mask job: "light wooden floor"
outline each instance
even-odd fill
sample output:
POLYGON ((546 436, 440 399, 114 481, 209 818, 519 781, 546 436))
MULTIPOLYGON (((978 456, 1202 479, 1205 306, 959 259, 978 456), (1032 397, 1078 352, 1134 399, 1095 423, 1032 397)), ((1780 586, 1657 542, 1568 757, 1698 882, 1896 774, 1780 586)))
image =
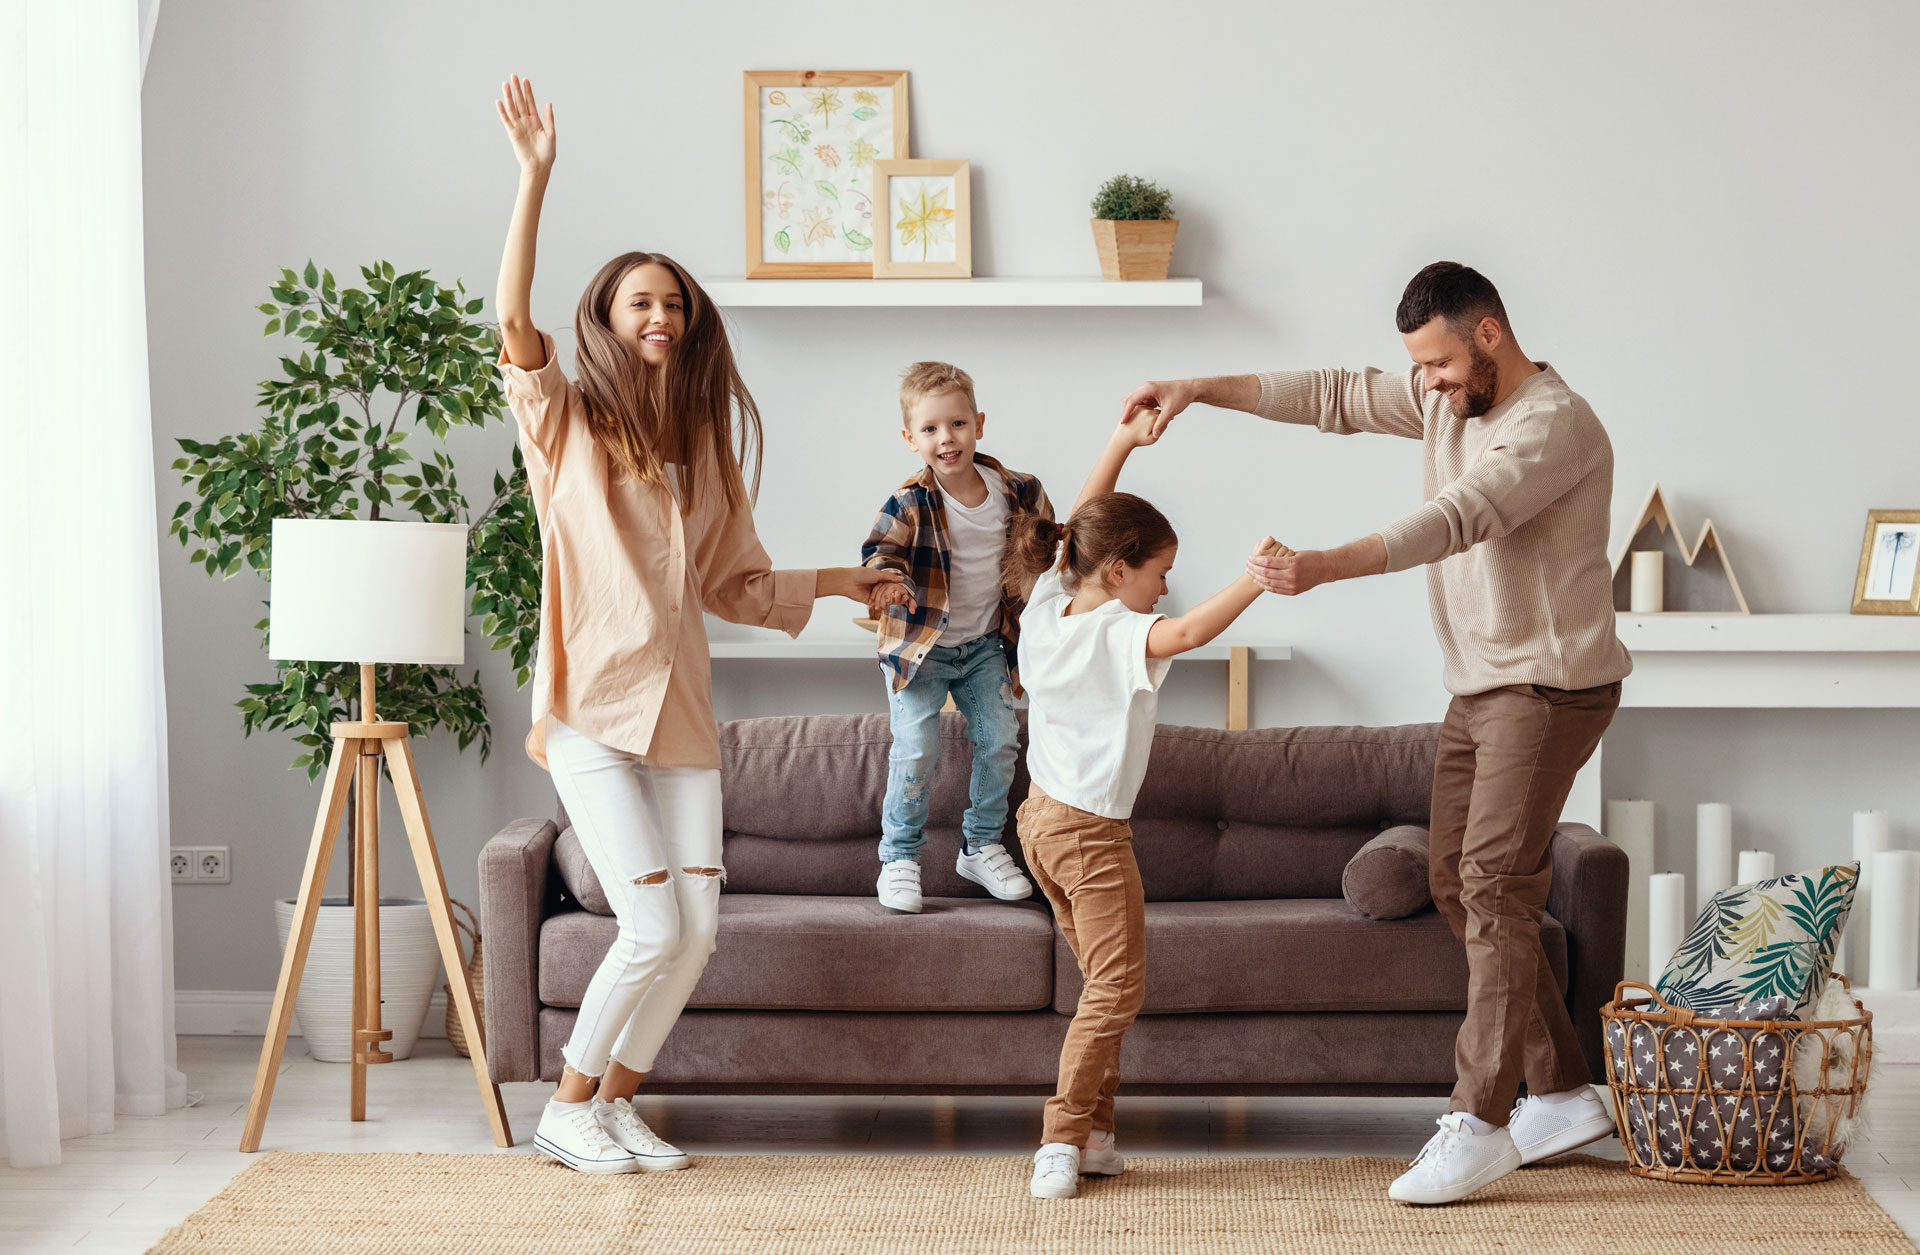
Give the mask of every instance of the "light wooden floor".
MULTIPOLYGON (((257 1158, 236 1151, 260 1039, 204 1036, 181 1039, 180 1062, 201 1104, 156 1118, 123 1118, 114 1133, 66 1142, 64 1163, 51 1169, 15 1170, 0 1166, 0 1249, 9 1255, 56 1250, 141 1252, 257 1158)), ((1039 1098, 789 1098, 672 1096, 646 1100, 642 1111, 662 1134, 691 1152, 1029 1154, 1039 1140, 1039 1098)), ((347 1067, 313 1062, 290 1043, 262 1149, 484 1153, 492 1148, 469 1065, 441 1040, 427 1039, 413 1058, 371 1072, 367 1122, 355 1125, 346 1119, 347 1067)), ((1443 1103, 1433 1099, 1122 1099, 1119 1115, 1122 1150, 1142 1155, 1379 1155, 1410 1158, 1425 1140, 1443 1103)), ((1883 1066, 1874 1085, 1871 1134, 1848 1155, 1848 1166, 1910 1235, 1920 1235, 1920 1065, 1883 1066)), ((526 1153, 548 1085, 504 1086, 507 1108, 521 1145, 513 1153, 526 1153)))

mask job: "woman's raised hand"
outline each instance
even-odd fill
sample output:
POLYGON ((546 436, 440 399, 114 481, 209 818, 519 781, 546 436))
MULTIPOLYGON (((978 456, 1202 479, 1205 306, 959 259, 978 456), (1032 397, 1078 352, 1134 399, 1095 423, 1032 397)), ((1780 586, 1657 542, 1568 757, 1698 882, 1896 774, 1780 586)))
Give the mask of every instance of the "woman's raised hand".
POLYGON ((501 99, 496 101, 497 110, 523 172, 545 174, 551 169, 555 158, 555 125, 552 102, 548 103, 543 121, 534 98, 531 83, 516 75, 502 85, 501 99))

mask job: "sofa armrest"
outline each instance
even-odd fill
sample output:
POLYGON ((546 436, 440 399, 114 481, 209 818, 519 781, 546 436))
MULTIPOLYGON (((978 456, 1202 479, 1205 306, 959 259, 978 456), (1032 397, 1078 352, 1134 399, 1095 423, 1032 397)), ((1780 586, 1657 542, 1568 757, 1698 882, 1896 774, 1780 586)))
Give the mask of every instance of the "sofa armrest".
POLYGON ((485 1040, 491 1077, 496 1083, 538 1080, 538 970, 539 932, 550 903, 548 881, 558 829, 552 819, 526 818, 510 823, 486 843, 479 856, 481 923, 484 939, 485 1040))
POLYGON ((1624 969, 1629 868, 1627 854, 1587 824, 1561 822, 1550 843, 1552 877, 1546 911, 1562 924, 1567 937, 1569 982, 1566 1004, 1596 1084, 1606 1079, 1599 1008, 1611 1000, 1624 969))

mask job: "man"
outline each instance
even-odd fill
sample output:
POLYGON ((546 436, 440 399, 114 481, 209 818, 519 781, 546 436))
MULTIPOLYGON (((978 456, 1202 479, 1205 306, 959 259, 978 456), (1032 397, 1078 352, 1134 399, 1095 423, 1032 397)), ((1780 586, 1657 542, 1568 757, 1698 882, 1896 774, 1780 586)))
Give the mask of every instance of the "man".
POLYGON ((1467 1015, 1456 1042, 1457 1083, 1439 1131, 1388 1192, 1396 1201, 1429 1204, 1457 1201, 1517 1167, 1607 1136, 1613 1120, 1588 1083, 1590 1073, 1538 938, 1551 875, 1548 845, 1572 783, 1611 720, 1632 661, 1616 636, 1607 545, 1613 464, 1610 442, 1591 409, 1550 366, 1522 353, 1495 286, 1469 267, 1442 261, 1420 271, 1404 290, 1396 321, 1414 365, 1406 374, 1325 370, 1144 383, 1123 404, 1157 406, 1160 428, 1196 401, 1340 434, 1378 432, 1422 441, 1425 506, 1345 547, 1250 559, 1248 573, 1269 591, 1293 596, 1329 582, 1427 565, 1430 608, 1452 700, 1440 735, 1431 806, 1430 882, 1435 903, 1467 948, 1470 974, 1467 1015), (1530 1096, 1514 1103, 1523 1078, 1530 1096))

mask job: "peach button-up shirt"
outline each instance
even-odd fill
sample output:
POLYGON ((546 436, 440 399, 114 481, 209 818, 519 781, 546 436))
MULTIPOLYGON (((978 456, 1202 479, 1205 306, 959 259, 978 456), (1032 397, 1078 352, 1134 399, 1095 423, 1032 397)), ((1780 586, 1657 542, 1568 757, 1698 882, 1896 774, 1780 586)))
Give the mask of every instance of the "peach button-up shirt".
POLYGON ((772 570, 747 507, 728 508, 714 467, 705 468, 693 512, 684 515, 672 483, 624 480, 587 426, 584 398, 557 363, 553 338, 542 332, 545 365, 532 372, 500 359, 539 524, 543 559, 540 637, 532 684, 533 727, 525 748, 545 768, 545 721, 550 716, 605 745, 642 756, 649 765, 718 768, 721 762, 712 705, 710 660, 703 610, 734 622, 798 633, 810 617, 817 575, 813 570, 772 570))

